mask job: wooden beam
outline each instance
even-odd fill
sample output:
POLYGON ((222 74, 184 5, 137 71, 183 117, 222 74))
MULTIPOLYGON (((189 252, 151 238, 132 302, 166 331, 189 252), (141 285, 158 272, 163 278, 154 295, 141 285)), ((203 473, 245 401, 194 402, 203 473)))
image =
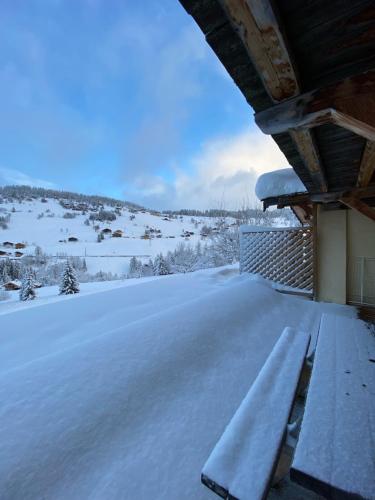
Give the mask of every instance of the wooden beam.
POLYGON ((263 204, 264 210, 271 206, 276 206, 279 208, 295 205, 302 205, 313 202, 314 203, 331 204, 338 201, 343 198, 354 198, 358 200, 375 197, 375 185, 372 185, 365 188, 346 189, 338 191, 323 193, 319 192, 315 193, 309 193, 291 194, 272 197, 263 200, 263 204))
POLYGON ((323 192, 327 192, 328 188, 327 182, 322 165, 314 139, 310 131, 308 130, 295 130, 290 132, 291 137, 313 181, 316 187, 323 192))
POLYGON ((270 1, 248 0, 219 0, 227 15, 233 27, 241 39, 270 97, 276 102, 298 95, 300 91, 295 72, 278 22, 270 1))
POLYGON ((350 208, 359 212, 374 221, 375 221, 375 209, 371 207, 365 203, 363 201, 352 196, 348 196, 346 197, 342 197, 339 201, 350 208))
MULTIPOLYGON (((274 102, 278 102, 300 95, 300 87, 296 71, 293 65, 281 27, 270 0, 219 0, 233 28, 240 38, 262 81, 267 92, 274 102)), ((327 192, 327 185, 321 160, 319 156, 310 131, 297 131, 292 134, 292 138, 301 157, 317 189, 327 192)))
POLYGON ((255 115, 255 121, 262 131, 267 134, 276 134, 296 129, 309 129, 327 123, 332 123, 350 130, 355 133, 362 136, 371 141, 375 141, 375 69, 362 74, 345 79, 335 84, 306 93, 276 105, 255 115))
POLYGON ((359 172, 357 183, 357 187, 367 187, 370 183, 370 182, 375 170, 375 141, 367 141, 365 147, 362 157, 359 172))

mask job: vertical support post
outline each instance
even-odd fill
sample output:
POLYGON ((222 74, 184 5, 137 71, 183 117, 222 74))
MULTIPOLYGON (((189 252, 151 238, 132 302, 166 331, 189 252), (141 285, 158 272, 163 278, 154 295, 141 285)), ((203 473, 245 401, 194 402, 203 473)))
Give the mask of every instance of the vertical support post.
POLYGON ((365 303, 364 302, 364 271, 365 263, 365 259, 362 255, 361 260, 361 267, 360 286, 360 296, 361 304, 365 303))
POLYGON ((317 247, 318 243, 317 238, 317 215, 318 217, 317 203, 313 203, 313 216, 312 220, 313 254, 313 300, 317 302, 318 294, 318 271, 319 273, 318 266, 318 256, 317 247))

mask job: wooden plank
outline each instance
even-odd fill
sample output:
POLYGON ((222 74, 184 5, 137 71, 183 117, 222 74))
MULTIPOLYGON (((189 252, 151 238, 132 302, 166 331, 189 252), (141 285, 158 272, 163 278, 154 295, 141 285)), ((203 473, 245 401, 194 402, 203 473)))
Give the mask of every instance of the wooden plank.
POLYGON ((273 9, 269 1, 260 2, 256 0, 219 0, 226 12, 233 27, 241 39, 270 96, 275 102, 298 95, 300 91, 295 72, 286 45, 273 9))
POLYGON ((216 445, 203 468, 202 477, 204 484, 225 498, 234 498, 242 500, 261 500, 265 498, 273 477, 284 439, 287 426, 310 341, 309 333, 286 327, 283 331, 262 369, 216 445))
POLYGON ((367 187, 370 183, 370 182, 375 170, 375 141, 367 141, 362 157, 358 176, 357 185, 359 187, 367 187))
POLYGON ((299 153, 303 159, 305 166, 309 173, 316 187, 320 189, 323 193, 328 190, 327 182, 322 165, 311 131, 307 130, 295 130, 290 132, 291 137, 295 144, 299 153))
POLYGON ((347 78, 338 83, 309 92, 276 105, 255 115, 255 121, 265 134, 276 134, 295 129, 316 127, 328 123, 332 123, 345 128, 372 141, 375 141, 375 70, 353 77, 347 78))
POLYGON ((301 430, 290 474, 293 480, 327 498, 356 498, 373 498, 375 487, 375 461, 373 445, 375 441, 375 382, 374 371, 375 343, 371 333, 361 321, 341 316, 323 314, 322 318, 315 357, 301 430))
POLYGON ((359 212, 374 221, 375 221, 375 209, 371 207, 361 200, 353 197, 354 196, 349 196, 345 197, 341 197, 339 201, 350 208, 359 212))

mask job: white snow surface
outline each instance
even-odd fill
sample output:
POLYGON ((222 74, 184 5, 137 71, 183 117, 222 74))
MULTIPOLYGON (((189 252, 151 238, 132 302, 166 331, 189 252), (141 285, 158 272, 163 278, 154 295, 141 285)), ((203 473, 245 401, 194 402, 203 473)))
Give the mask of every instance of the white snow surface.
POLYGON ((278 293, 264 280, 247 275, 239 276, 234 268, 223 268, 182 275, 174 275, 94 293, 78 294, 60 300, 37 304, 0 315, 0 490, 6 499, 163 499, 212 499, 212 493, 200 484, 200 473, 205 462, 263 365, 285 326, 295 327, 316 334, 322 310, 353 316, 352 308, 318 304, 278 293))
MULTIPOLYGON (((43 251, 52 256, 62 255, 85 257, 89 274, 93 274, 99 271, 105 271, 122 275, 128 272, 128 266, 131 255, 144 256, 143 261, 147 262, 149 257, 154 258, 157 254, 175 250, 178 244, 182 242, 195 245, 199 242, 206 243, 200 236, 200 231, 204 225, 215 227, 217 219, 209 217, 201 217, 181 216, 177 218, 170 218, 165 215, 155 215, 147 211, 140 211, 134 214, 124 207, 114 222, 95 222, 101 229, 123 230, 123 237, 116 239, 107 234, 102 242, 97 242, 98 232, 95 232, 92 225, 88 226, 83 223, 90 215, 90 210, 84 215, 79 212, 75 212, 75 218, 67 219, 63 217, 66 213, 72 213, 72 210, 63 208, 56 199, 48 198, 46 203, 37 200, 18 202, 7 202, 0 204, 0 209, 11 213, 11 218, 7 229, 0 231, 0 250, 9 250, 10 256, 14 257, 14 249, 7 249, 1 245, 6 241, 14 243, 21 242, 26 244, 26 248, 21 250, 25 254, 33 254, 37 245, 42 247, 43 251), (160 237, 147 240, 141 238, 147 228, 161 230, 160 237), (188 237, 182 236, 186 230, 195 233, 188 237), (69 237, 74 237, 79 240, 75 242, 68 242, 69 237), (197 221, 197 225, 191 222, 192 218, 197 221), (131 215, 136 218, 130 220, 131 215), (42 213, 43 217, 37 218, 42 213), (11 212, 14 207, 15 211, 11 212)), ((227 217, 228 224, 234 223, 234 219, 227 217)), ((113 207, 104 206, 104 210, 113 210, 113 207)))
POLYGON ((259 200, 263 200, 271 197, 306 192, 306 189, 302 182, 292 168, 285 168, 265 173, 259 176, 256 183, 255 192, 259 200))
POLYGON ((323 314, 301 431, 293 462, 293 468, 339 491, 350 492, 354 498, 362 498, 375 499, 375 364, 375 339, 363 321, 345 318, 330 314, 323 314))
POLYGON ((208 478, 223 487, 233 496, 242 500, 255 500, 263 498, 273 472, 273 467, 282 442, 303 364, 310 340, 309 333, 286 327, 252 386, 211 454, 202 471, 208 478))

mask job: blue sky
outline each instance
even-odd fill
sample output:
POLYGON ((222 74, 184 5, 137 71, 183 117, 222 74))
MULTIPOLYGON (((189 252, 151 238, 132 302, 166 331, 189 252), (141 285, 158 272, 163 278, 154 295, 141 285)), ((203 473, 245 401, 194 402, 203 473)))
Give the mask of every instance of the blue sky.
POLYGON ((0 33, 0 183, 28 183, 128 199, 154 208, 207 207, 221 205, 234 209, 246 202, 253 203, 253 186, 258 173, 286 166, 286 161, 272 141, 257 130, 253 122, 252 111, 205 41, 202 33, 176 0, 2 0, 0 7, 2 26, 0 33))

